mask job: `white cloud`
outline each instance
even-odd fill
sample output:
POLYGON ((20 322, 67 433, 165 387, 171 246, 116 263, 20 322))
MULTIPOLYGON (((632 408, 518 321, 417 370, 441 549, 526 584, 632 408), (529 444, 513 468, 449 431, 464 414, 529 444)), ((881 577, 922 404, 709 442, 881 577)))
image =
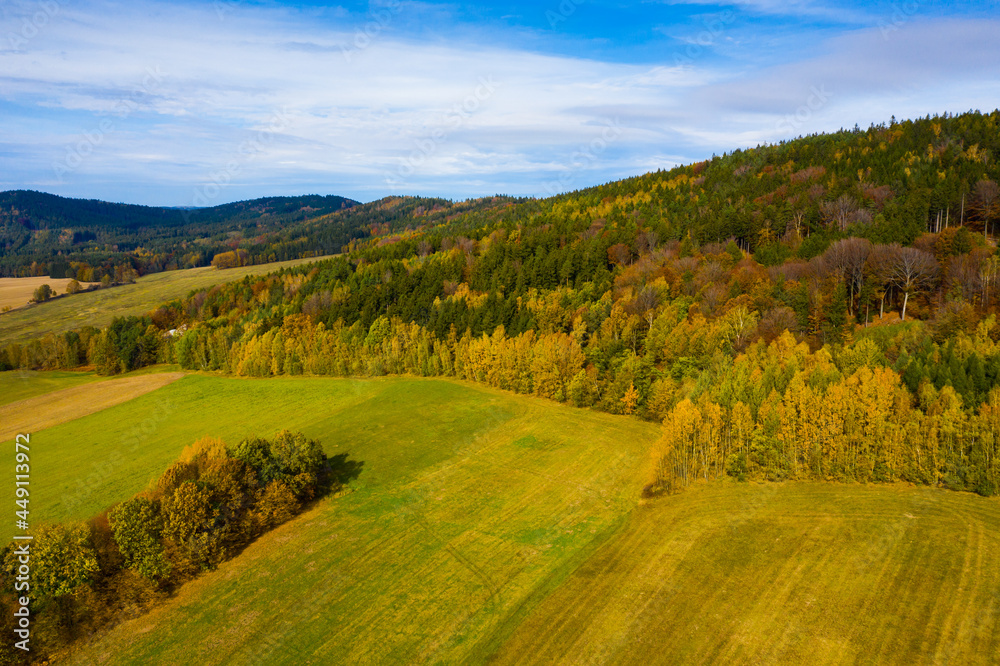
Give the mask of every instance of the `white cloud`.
MULTIPOLYGON (((206 182, 223 177, 218 200, 316 189, 364 198, 399 190, 458 197, 492 193, 507 185, 512 194, 536 194, 540 183, 573 168, 572 188, 807 132, 935 111, 962 110, 998 98, 988 64, 1000 61, 992 37, 1000 26, 989 22, 902 23, 884 37, 879 28, 853 32, 829 41, 811 61, 735 73, 701 63, 688 67, 612 63, 508 49, 499 44, 420 43, 383 33, 359 50, 354 26, 284 10, 237 5, 220 20, 212 8, 145 4, 68 6, 21 50, 0 52, 0 100, 28 108, 0 127, 0 144, 9 144, 27 186, 67 192, 114 183, 125 193, 137 183, 170 199, 157 202, 184 205, 206 182), (607 123, 617 120, 622 128, 612 147, 575 168, 573 155, 601 136, 607 123), (109 119, 113 125, 74 167, 57 175, 53 165, 61 164, 109 119), (812 90, 826 86, 832 97, 789 126, 780 124, 807 104, 812 90), (34 107, 47 119, 28 123, 34 107)), ((17 17, 0 19, 2 35, 17 17)))
POLYGON ((723 7, 734 7, 747 12, 762 15, 792 17, 807 19, 819 19, 846 24, 871 24, 872 18, 868 12, 859 11, 856 7, 833 4, 812 0, 664 0, 666 4, 723 7))

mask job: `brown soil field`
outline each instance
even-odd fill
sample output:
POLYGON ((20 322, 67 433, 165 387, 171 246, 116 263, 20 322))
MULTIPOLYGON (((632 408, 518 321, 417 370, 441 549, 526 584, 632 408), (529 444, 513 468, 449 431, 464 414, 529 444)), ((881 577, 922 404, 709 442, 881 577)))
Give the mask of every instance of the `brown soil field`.
MULTIPOLYGON (((0 278, 0 310, 6 307, 14 309, 27 305, 32 299, 35 289, 47 283, 53 290, 56 295, 66 294, 66 289, 72 278, 65 278, 55 279, 48 277, 31 277, 29 278, 0 278)), ((81 283, 81 287, 86 288, 89 283, 81 283)))
POLYGON ((32 433, 106 409, 163 387, 183 377, 186 373, 174 372, 138 376, 106 381, 65 389, 0 406, 0 442, 12 440, 18 433, 32 433))

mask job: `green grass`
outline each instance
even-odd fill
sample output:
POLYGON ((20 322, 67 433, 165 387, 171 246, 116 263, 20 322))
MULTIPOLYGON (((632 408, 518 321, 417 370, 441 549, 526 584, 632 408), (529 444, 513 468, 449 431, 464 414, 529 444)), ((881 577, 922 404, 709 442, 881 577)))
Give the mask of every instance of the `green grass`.
POLYGON ((147 664, 506 663, 993 663, 1000 640, 1000 502, 962 493, 897 486, 716 483, 637 506, 655 426, 455 382, 401 378, 373 380, 303 379, 242 380, 195 374, 136 400, 32 436, 32 518, 82 518, 141 489, 197 437, 208 433, 230 440, 287 426, 322 440, 329 454, 346 453, 364 466, 347 495, 323 500, 310 511, 258 540, 235 559, 185 585, 176 596, 143 617, 125 622, 69 658, 70 663, 147 664), (85 481, 76 503, 60 501, 79 477, 85 481))
POLYGON ((157 273, 143 276, 133 284, 78 294, 0 315, 0 344, 28 341, 39 338, 50 332, 58 334, 88 325, 102 328, 110 324, 115 316, 144 315, 167 301, 185 296, 191 291, 238 280, 248 275, 257 276, 276 271, 281 268, 319 261, 324 258, 310 258, 223 270, 207 267, 157 273))
POLYGON ((24 371, 0 372, 0 406, 58 390, 72 387, 96 381, 100 379, 95 373, 80 371, 62 371, 46 372, 24 371))
POLYGON ((194 439, 208 433, 233 441, 244 435, 292 428, 322 440, 329 454, 346 453, 364 467, 347 496, 322 501, 314 510, 260 539, 235 560, 185 586, 178 597, 142 619, 120 626, 79 658, 84 662, 107 655, 112 663, 337 663, 422 658, 450 662, 473 656, 546 579, 623 519, 636 498, 647 448, 658 432, 653 425, 448 381, 411 379, 368 380, 304 379, 248 380, 193 376, 107 411, 32 435, 32 519, 82 518, 144 487, 194 439), (79 476, 85 480, 77 502, 59 501, 74 494, 79 476), (140 439, 128 439, 134 428, 140 439))
POLYGON ((636 511, 624 531, 606 543, 532 612, 494 656, 497 663, 526 663, 827 664, 997 664, 1000 645, 1000 501, 933 489, 813 484, 774 486, 718 484, 655 502, 636 511))
MULTIPOLYGON (((63 389, 109 379, 111 377, 102 377, 91 371, 78 370, 74 371, 43 371, 14 370, 0 373, 0 406, 63 389)), ((126 374, 116 376, 116 378, 129 377, 158 372, 170 372, 180 370, 178 365, 158 365, 146 367, 126 374)))

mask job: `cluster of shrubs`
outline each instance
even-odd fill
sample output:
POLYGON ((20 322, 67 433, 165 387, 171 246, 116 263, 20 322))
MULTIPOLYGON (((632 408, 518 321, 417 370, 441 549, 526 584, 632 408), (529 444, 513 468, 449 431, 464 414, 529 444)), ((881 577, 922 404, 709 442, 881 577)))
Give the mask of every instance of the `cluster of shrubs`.
POLYGON ((39 661, 59 653, 75 641, 141 613, 190 578, 230 558, 257 537, 295 516, 309 501, 336 489, 341 482, 318 442, 284 430, 271 440, 251 437, 228 449, 220 439, 204 438, 184 450, 180 458, 159 479, 155 486, 82 524, 45 526, 32 531, 30 591, 14 591, 18 561, 12 545, 0 550, 0 633, 8 638, 0 643, 0 664, 39 661), (14 610, 19 596, 30 596, 32 618, 31 653, 23 653, 12 646, 14 610))

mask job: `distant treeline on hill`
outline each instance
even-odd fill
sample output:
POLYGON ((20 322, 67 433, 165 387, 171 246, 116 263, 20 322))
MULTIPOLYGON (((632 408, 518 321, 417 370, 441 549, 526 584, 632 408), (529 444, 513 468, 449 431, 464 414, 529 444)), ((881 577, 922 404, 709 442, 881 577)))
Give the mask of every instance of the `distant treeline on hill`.
POLYGON ((251 376, 291 374, 454 376, 551 399, 665 422, 659 470, 652 489, 673 490, 697 478, 822 478, 885 481, 899 479, 995 494, 1000 486, 997 408, 1000 392, 999 258, 992 232, 1000 213, 1000 112, 929 118, 799 139, 540 201, 508 202, 451 213, 433 226, 397 220, 370 239, 353 241, 344 257, 205 290, 164 305, 143 319, 120 320, 105 331, 89 330, 4 349, 0 362, 7 367, 60 367, 90 361, 103 372, 126 370, 155 360, 176 361, 185 367, 251 376))
POLYGON ((49 275, 54 278, 69 277, 85 281, 100 281, 103 275, 128 268, 140 274, 207 265, 215 254, 243 246, 253 251, 254 263, 291 259, 339 252, 342 246, 365 233, 362 229, 332 222, 306 240, 304 223, 354 207, 358 202, 334 196, 278 197, 230 204, 204 209, 181 210, 71 199, 30 191, 0 192, 0 275, 14 277, 49 275))
POLYGON ((336 196, 276 197, 223 205, 207 209, 181 210, 68 199, 35 192, 15 191, 0 194, 0 276, 13 277, 42 276, 75 278, 81 281, 100 282, 105 275, 143 274, 210 265, 220 255, 235 253, 244 257, 242 265, 254 265, 339 253, 359 240, 409 229, 430 228, 461 214, 472 220, 474 212, 499 208, 515 200, 503 196, 455 203, 440 199, 391 197, 366 205, 336 196))

